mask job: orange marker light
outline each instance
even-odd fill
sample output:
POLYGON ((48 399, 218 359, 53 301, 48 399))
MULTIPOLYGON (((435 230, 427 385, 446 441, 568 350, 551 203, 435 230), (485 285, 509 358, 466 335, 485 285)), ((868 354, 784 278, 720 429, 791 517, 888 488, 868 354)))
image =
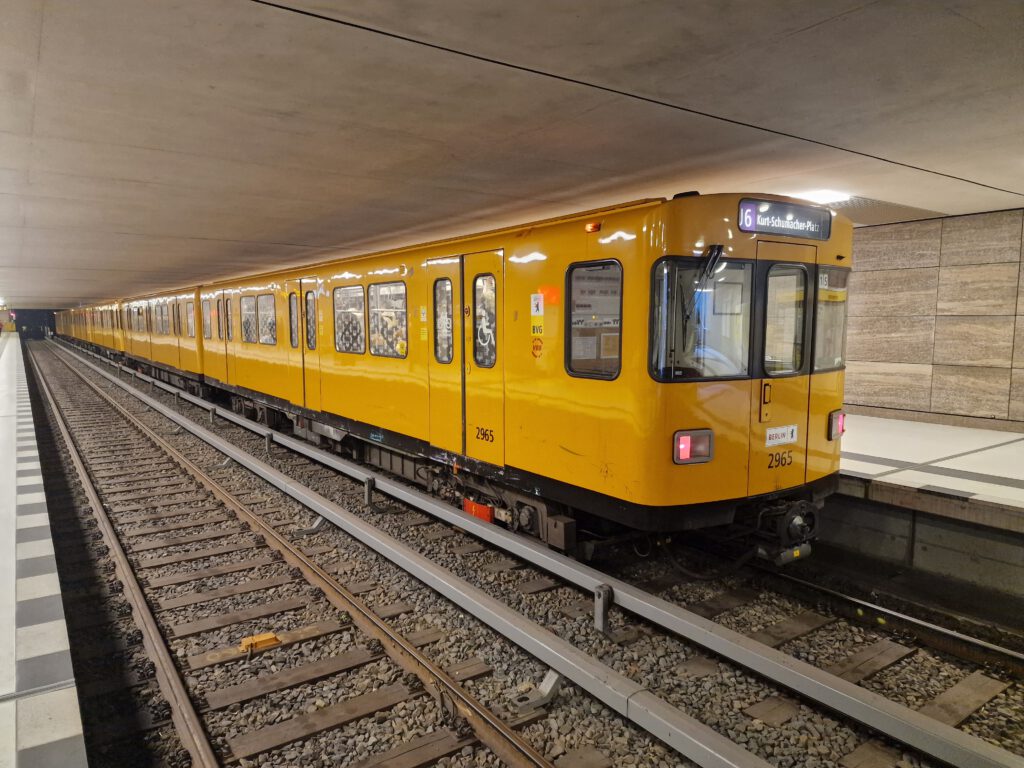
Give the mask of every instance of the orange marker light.
POLYGON ((588 233, 593 233, 601 231, 601 222, 589 222, 585 224, 585 231, 588 233))

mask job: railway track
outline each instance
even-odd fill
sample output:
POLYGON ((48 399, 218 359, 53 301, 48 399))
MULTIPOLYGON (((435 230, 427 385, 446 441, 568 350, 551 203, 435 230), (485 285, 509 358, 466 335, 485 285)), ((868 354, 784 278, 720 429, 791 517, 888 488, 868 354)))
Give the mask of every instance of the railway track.
MULTIPOLYGON (((743 674, 653 626, 624 627, 626 616, 614 610, 608 615, 620 642, 593 630, 590 620, 593 598, 531 566, 531 560, 516 560, 427 517, 390 504, 363 510, 364 518, 416 547, 457 574, 515 606, 522 614, 574 639, 576 645, 610 662, 611 666, 658 694, 665 703, 705 710, 712 690, 725 690, 726 712, 702 718, 780 765, 831 764, 856 765, 858 760, 896 758, 885 749, 903 748, 905 758, 915 762, 917 750, 908 750, 898 738, 883 745, 872 731, 840 718, 817 715, 826 726, 816 727, 801 704, 787 698, 784 691, 743 674), (806 751, 808 724, 814 740, 813 751, 806 751)), ((716 619, 723 625, 753 636, 760 644, 788 649, 796 658, 825 667, 837 679, 873 687, 897 700, 901 698, 877 683, 890 673, 898 676, 917 659, 946 686, 924 692, 924 701, 904 697, 904 703, 924 706, 937 722, 958 723, 982 707, 1010 713, 1010 721, 1021 711, 1019 684, 985 674, 979 669, 943 669, 932 656, 883 636, 861 630, 776 596, 755 594, 724 584, 677 585, 659 585, 667 600, 685 605, 692 614, 716 619)), ((354 508, 360 506, 367 489, 297 455, 274 449, 265 460, 290 477, 354 508)), ((959 765, 1018 765, 1020 757, 955 737, 958 758, 946 761, 959 765)), ((254 454, 270 446, 272 442, 219 421, 215 430, 254 454)), ((982 732, 982 736, 1020 752, 1019 734, 1002 732, 982 732)), ((180 403, 181 410, 203 413, 192 405, 180 403)), ((338 531, 324 531, 316 537, 342 536, 338 531)), ((302 524, 309 525, 315 518, 307 513, 302 524)), ((936 731, 949 741, 950 734, 939 727, 936 731)), ((906 719, 917 722, 909 708, 906 719)))
MULTIPOLYGON (((116 574, 118 589, 107 581, 104 598, 117 617, 132 616, 155 673, 153 680, 124 680, 139 708, 148 707, 149 717, 134 717, 135 725, 147 731, 171 723, 194 766, 215 766, 270 754, 273 765, 291 761, 288 745, 332 729, 365 727, 396 706, 449 709, 440 719, 453 724, 411 741, 402 741, 359 765, 383 765, 398 758, 410 765, 424 764, 482 743, 508 765, 549 766, 549 762, 512 730, 543 715, 541 708, 506 721, 482 705, 461 683, 491 673, 490 667, 474 657, 443 670, 420 650, 444 635, 438 628, 403 635, 387 621, 415 609, 403 602, 368 607, 355 593, 374 590, 367 582, 345 584, 335 576, 345 571, 346 562, 317 563, 311 558, 331 548, 296 546, 266 521, 267 509, 257 513, 244 497, 254 495, 204 471, 133 414, 48 352, 34 352, 33 363, 116 574), (354 685, 359 693, 328 703, 312 691, 292 710, 245 732, 224 727, 222 712, 229 707, 355 671, 373 672, 354 685), (323 654, 294 667, 254 676, 253 656, 324 638, 340 640, 320 650, 346 650, 323 654), (263 632, 271 616, 276 632, 263 632)), ((92 626, 105 626, 108 615, 99 615, 92 626)))

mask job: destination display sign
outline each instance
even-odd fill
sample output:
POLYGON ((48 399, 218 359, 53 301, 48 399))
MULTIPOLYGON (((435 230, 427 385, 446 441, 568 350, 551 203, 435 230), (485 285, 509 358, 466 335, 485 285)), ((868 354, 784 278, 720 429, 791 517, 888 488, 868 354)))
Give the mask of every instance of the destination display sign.
POLYGON ((832 216, 830 210, 780 202, 750 199, 744 199, 740 201, 738 223, 739 229, 744 232, 763 233, 818 240, 826 240, 830 238, 831 220, 832 216))

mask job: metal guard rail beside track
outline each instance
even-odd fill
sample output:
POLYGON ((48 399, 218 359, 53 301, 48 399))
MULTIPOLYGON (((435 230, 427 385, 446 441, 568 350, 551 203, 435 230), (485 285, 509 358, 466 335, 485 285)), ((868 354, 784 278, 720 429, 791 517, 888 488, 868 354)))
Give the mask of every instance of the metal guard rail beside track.
MULTIPOLYGON (((485 523, 439 500, 298 440, 287 436, 88 351, 83 352, 176 395, 209 412, 364 483, 372 481, 374 489, 410 505, 510 553, 592 594, 601 586, 611 587, 613 604, 749 670, 936 759, 960 768, 1022 768, 1020 757, 796 659, 554 551, 539 543, 485 523)), ((370 526, 325 500, 325 508, 316 503, 317 496, 290 478, 213 435, 200 426, 127 385, 78 355, 77 347, 71 352, 83 363, 242 464, 259 473, 287 493, 391 559, 385 535, 375 532, 364 539, 343 523, 349 516, 356 528, 370 526)), ((620 695, 604 701, 703 766, 731 764, 703 761, 629 714, 630 695, 620 695)), ((548 648, 534 652, 535 643, 519 642, 520 628, 513 626, 507 637, 561 673, 548 648)), ((428 569, 436 566, 403 545, 393 542, 428 569)), ((466 607, 451 590, 438 589, 461 607, 466 607)), ((434 584, 415 570, 407 569, 433 588, 434 584)), ((573 680, 600 699, 597 692, 583 683, 573 680)), ((701 722, 693 721, 700 729, 711 730, 701 722)), ((629 687, 641 688, 625 677, 629 687)), ((574 655, 583 655, 573 645, 574 655)), ((641 692, 669 706, 645 691, 641 692)))

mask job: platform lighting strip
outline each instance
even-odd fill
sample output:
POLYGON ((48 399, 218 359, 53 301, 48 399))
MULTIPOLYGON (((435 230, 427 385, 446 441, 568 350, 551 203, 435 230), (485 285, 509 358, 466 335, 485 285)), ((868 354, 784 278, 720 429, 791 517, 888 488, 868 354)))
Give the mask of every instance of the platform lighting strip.
MULTIPOLYGON (((908 169, 970 184, 976 186, 1017 196, 1024 197, 1024 192, 1006 189, 952 174, 923 167, 862 151, 739 120, 718 115, 667 101, 580 79, 477 54, 332 16, 286 5, 268 0, 248 0, 255 4, 265 6, 435 50, 470 59, 567 83, 581 86, 729 124, 803 142, 908 169)), ((849 14, 859 9, 852 9, 849 14)))

